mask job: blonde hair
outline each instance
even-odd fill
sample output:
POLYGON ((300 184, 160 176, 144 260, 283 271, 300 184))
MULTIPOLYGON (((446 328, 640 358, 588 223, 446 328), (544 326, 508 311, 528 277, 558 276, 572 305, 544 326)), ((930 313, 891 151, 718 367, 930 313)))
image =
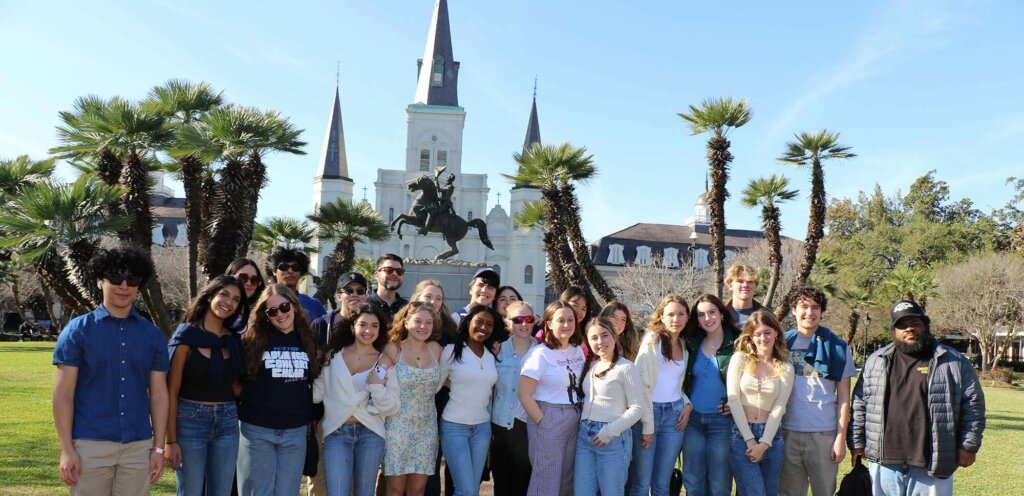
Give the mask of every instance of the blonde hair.
POLYGON ((388 332, 388 341, 392 343, 398 343, 407 338, 409 334, 404 322, 410 317, 421 311, 426 311, 430 313, 433 321, 433 327, 431 335, 426 341, 437 341, 441 335, 441 319, 439 313, 428 303, 417 301, 410 301, 395 315, 391 326, 388 332))
POLYGON ((742 329, 741 334, 735 341, 735 349, 737 353, 742 353, 747 359, 746 370, 752 373, 758 362, 757 348, 753 341, 753 332, 762 325, 772 328, 776 333, 771 355, 771 363, 779 374, 783 373, 788 359, 788 352, 781 324, 770 311, 762 309, 754 312, 749 318, 742 329))
POLYGON ((757 269, 748 265, 733 265, 726 271, 725 284, 729 285, 736 279, 742 275, 746 277, 757 285, 759 282, 759 277, 757 269))
MULTIPOLYGON (((529 309, 531 314, 535 312, 534 308, 527 302, 522 300, 518 300, 508 304, 506 308, 506 315, 505 320, 510 321, 510 316, 517 311, 522 307, 525 307, 529 309)), ((511 328, 511 326, 508 327, 511 328)))

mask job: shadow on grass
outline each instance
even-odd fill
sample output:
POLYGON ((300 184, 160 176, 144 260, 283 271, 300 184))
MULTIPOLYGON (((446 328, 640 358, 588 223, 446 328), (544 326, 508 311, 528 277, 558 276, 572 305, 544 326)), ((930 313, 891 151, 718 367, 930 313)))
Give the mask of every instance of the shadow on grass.
POLYGON ((0 347, 0 353, 9 353, 42 352, 53 353, 53 346, 37 345, 30 345, 28 346, 8 346, 0 347))

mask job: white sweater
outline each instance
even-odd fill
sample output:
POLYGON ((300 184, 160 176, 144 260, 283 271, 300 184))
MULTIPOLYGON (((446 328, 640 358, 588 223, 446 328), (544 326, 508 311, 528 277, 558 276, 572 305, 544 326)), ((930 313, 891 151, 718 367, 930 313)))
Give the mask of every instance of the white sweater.
POLYGON ((353 384, 352 377, 342 356, 338 352, 313 383, 313 402, 324 402, 323 436, 327 436, 342 426, 353 415, 361 424, 380 436, 385 438, 385 429, 384 418, 398 412, 400 406, 398 382, 394 368, 389 369, 386 378, 386 385, 376 384, 367 384, 364 389, 356 391, 353 384), (372 409, 377 413, 371 413, 369 403, 372 398, 372 409))
MULTIPOLYGON (((661 342, 660 335, 653 331, 647 331, 644 335, 636 359, 636 364, 643 387, 644 397, 644 410, 642 418, 642 433, 646 435, 654 433, 652 396, 658 376, 658 371, 663 357, 661 349, 661 342)), ((688 353, 685 345, 680 334, 684 363, 688 358, 688 353)), ((682 397, 684 405, 690 403, 688 396, 681 392, 682 397)), ((685 374, 679 378, 678 389, 681 391, 685 374)))
POLYGON ((596 435, 604 444, 609 442, 642 418, 644 395, 641 388, 639 374, 634 364, 625 358, 619 358, 615 365, 601 377, 596 377, 596 372, 607 370, 607 364, 594 361, 583 380, 584 401, 580 419, 607 423, 596 435))
POLYGON ((462 349, 462 362, 454 361, 454 344, 449 344, 443 350, 440 361, 441 367, 441 381, 450 380, 450 395, 449 400, 442 414, 442 420, 465 425, 475 425, 489 422, 491 417, 490 402, 494 386, 498 379, 495 358, 490 351, 484 350, 483 357, 477 357, 468 346, 462 349))

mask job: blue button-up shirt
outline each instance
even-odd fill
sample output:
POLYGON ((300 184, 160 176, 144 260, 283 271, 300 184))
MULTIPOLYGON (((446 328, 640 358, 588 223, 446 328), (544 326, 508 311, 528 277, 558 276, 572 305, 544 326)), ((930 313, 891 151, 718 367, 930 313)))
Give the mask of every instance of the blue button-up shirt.
POLYGON ((298 292, 298 298, 300 305, 304 311, 307 322, 311 323, 327 313, 324 305, 317 300, 307 295, 298 292))
POLYGON ((78 373, 74 398, 73 439, 103 440, 124 443, 151 438, 149 383, 151 371, 166 372, 169 368, 166 340, 162 332, 133 308, 129 316, 123 319, 115 318, 101 305, 91 312, 71 320, 60 335, 54 350, 53 364, 77 367, 78 373))

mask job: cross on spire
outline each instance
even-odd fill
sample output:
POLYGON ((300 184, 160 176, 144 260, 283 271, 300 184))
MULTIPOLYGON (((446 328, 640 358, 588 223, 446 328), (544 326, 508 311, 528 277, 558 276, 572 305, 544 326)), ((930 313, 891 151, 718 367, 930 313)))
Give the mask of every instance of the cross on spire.
POLYGON ((363 200, 366 201, 367 195, 367 187, 364 186, 362 189, 363 191, 363 200))

